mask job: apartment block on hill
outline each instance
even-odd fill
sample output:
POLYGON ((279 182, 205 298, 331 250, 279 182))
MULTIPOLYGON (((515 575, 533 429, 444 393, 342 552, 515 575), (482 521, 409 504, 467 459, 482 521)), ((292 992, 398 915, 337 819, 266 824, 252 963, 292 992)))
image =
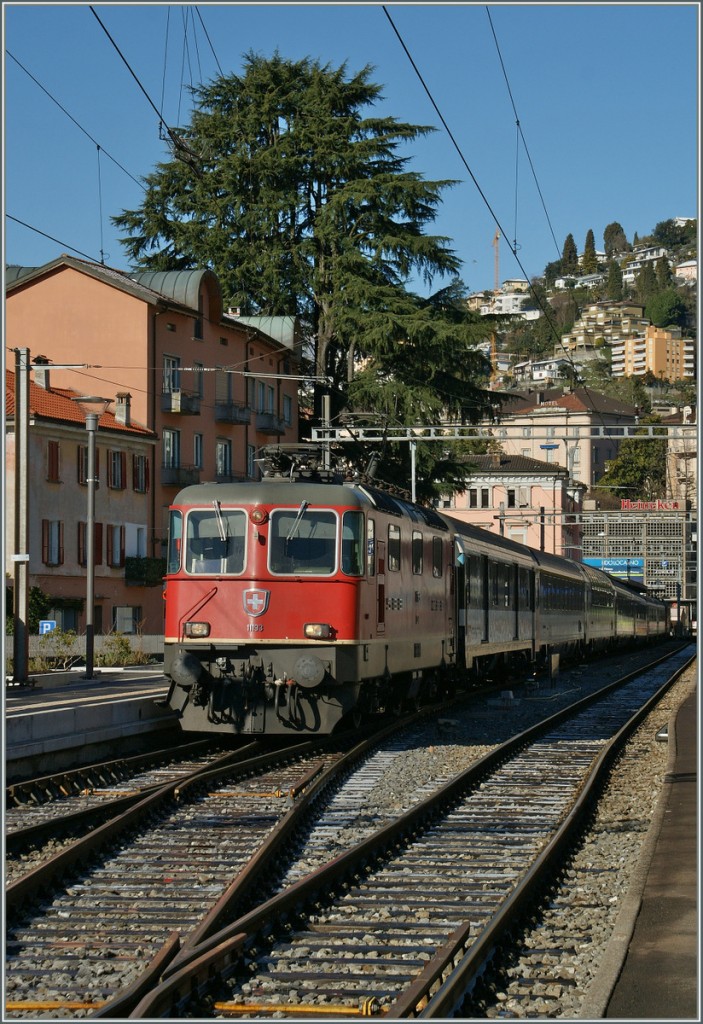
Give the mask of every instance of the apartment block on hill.
POLYGON ((612 361, 611 368, 613 377, 626 376, 642 376, 648 373, 661 380, 669 382, 694 379, 696 374, 696 345, 693 339, 683 338, 680 328, 672 327, 665 329, 649 324, 642 335, 624 338, 611 342, 612 361))

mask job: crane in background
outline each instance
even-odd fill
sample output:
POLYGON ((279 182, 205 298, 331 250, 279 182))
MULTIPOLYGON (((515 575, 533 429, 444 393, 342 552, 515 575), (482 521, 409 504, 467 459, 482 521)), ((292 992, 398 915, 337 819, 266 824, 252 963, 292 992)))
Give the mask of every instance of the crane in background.
MULTIPOLYGON (((500 231, 496 230, 492 243, 494 250, 494 296, 498 293, 500 289, 499 253, 500 231)), ((497 375, 497 344, 495 330, 491 334, 490 360, 491 364, 491 373, 490 382, 493 383, 497 375)))
POLYGON ((500 289, 499 257, 499 251, 500 233, 497 229, 492 244, 494 248, 494 292, 497 293, 500 289))

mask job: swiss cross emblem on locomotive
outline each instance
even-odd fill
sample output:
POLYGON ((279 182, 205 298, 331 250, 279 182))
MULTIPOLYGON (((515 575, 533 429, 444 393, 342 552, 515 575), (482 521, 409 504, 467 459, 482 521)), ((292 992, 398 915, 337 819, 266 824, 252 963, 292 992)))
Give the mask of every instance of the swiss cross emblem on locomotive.
POLYGON ((268 607, 270 594, 269 590, 261 589, 250 589, 244 591, 242 596, 244 609, 246 613, 252 616, 259 616, 265 613, 268 607))

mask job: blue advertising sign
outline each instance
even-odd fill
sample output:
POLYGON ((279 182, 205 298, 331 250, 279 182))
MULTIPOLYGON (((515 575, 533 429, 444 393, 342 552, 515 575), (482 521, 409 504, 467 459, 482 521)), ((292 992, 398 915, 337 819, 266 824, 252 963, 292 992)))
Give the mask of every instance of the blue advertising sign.
POLYGON ((619 579, 630 580, 640 583, 644 583, 644 557, 624 557, 622 558, 583 558, 584 563, 595 567, 619 579))
POLYGON ((56 620, 40 620, 39 625, 39 636, 50 632, 56 629, 57 624, 56 620))

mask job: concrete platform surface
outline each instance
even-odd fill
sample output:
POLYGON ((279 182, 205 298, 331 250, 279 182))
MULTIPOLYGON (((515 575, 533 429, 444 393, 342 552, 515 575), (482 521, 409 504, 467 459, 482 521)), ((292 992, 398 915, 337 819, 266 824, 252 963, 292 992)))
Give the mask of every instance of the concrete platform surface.
POLYGON ((698 896, 699 875, 698 854, 698 692, 696 688, 682 704, 669 731, 669 744, 673 743, 665 785, 663 817, 644 885, 640 908, 623 967, 603 1016, 623 1020, 644 1019, 700 1020, 698 896))

